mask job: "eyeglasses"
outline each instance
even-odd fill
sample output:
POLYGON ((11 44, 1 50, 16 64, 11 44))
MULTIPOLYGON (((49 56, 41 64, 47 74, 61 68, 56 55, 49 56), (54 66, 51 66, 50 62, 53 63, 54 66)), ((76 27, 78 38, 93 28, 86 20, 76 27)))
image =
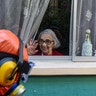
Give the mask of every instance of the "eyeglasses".
POLYGON ((45 43, 46 45, 50 45, 52 41, 53 42, 55 42, 48 39, 45 40, 45 41, 41 39, 39 39, 38 43, 41 44, 45 43))

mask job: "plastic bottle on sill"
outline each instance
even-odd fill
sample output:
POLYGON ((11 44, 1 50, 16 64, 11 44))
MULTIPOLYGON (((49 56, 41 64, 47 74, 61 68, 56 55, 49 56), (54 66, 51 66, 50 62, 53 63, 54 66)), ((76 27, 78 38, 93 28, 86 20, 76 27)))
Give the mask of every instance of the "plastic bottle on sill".
POLYGON ((91 38, 89 37, 91 37, 90 33, 91 33, 90 29, 87 29, 86 31, 86 35, 84 43, 82 45, 82 51, 81 55, 84 56, 92 56, 92 47, 91 38))

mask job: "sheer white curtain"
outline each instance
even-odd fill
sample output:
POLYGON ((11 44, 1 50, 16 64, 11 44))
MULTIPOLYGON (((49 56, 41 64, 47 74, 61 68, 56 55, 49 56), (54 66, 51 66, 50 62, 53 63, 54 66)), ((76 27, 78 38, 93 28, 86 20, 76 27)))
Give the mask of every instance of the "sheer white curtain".
POLYGON ((24 42, 25 45, 27 41, 31 38, 35 39, 34 38, 37 32, 43 17, 46 10, 48 6, 50 0, 28 0, 26 3, 26 5, 24 11, 24 15, 25 15, 23 24, 20 36, 21 38, 24 42))
POLYGON ((77 20, 76 25, 76 55, 81 55, 82 46, 82 42, 83 43, 85 39, 85 35, 86 29, 90 29, 91 31, 91 39, 93 47, 93 51, 96 50, 96 0, 77 0, 77 15, 76 22, 77 20))
POLYGON ((21 9, 22 5, 22 0, 0 0, 0 29, 6 29, 10 30, 16 34, 17 36, 19 29, 20 17, 21 11, 22 7, 21 9))
POLYGON ((0 17, 0 29, 7 29, 11 31, 17 35, 20 35, 21 38, 24 42, 25 43, 31 38, 35 39, 34 38, 37 32, 43 17, 46 10, 48 6, 50 0, 0 0, 0 14, 1 12, 0 17))

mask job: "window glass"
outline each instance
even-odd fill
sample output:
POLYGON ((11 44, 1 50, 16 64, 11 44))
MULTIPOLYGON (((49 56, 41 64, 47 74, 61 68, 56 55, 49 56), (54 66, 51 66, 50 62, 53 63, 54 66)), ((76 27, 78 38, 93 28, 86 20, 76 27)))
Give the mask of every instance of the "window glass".
POLYGON ((69 55, 69 43, 70 27, 70 20, 71 4, 71 0, 50 0, 50 2, 45 14, 42 21, 38 31, 38 33, 36 37, 37 40, 38 36, 42 30, 43 31, 45 29, 49 29, 49 28, 53 30, 57 35, 57 39, 58 37, 61 43, 61 47, 60 47, 57 49, 56 50, 60 52, 64 55, 69 55))
MULTIPOLYGON (((19 19, 21 19, 20 16, 22 9, 22 5, 21 7, 22 3, 22 0, 6 0, 8 1, 3 0, 1 1, 0 2, 0 14, 1 12, 0 17, 0 29, 7 29, 13 32, 17 35, 18 35, 20 30, 20 26, 19 25, 21 20, 19 19)), ((23 19, 23 16, 22 17, 23 19)))
MULTIPOLYGON (((58 48, 56 48, 56 51, 61 52, 63 56, 67 56, 69 55, 69 51, 70 47, 69 48, 70 30, 70 22, 71 4, 71 0, 26 0, 28 1, 24 0, 6 0, 8 1, 3 1, 1 2, 0 11, 3 14, 0 14, 0 28, 3 29, 7 29, 11 31, 17 35, 20 36, 26 46, 26 42, 31 39, 30 38, 34 37, 37 39, 40 33, 45 29, 52 29, 52 31, 54 31, 61 44, 62 45, 58 48), (45 7, 42 8, 43 4, 45 7), (48 7, 47 9, 47 5, 49 5, 48 7), (36 37, 35 37, 35 33, 36 33, 36 37), (44 14, 45 12, 45 16, 44 14)), ((42 40, 45 42, 42 42, 48 44, 49 40, 52 41, 54 40, 47 38, 46 40, 42 40)), ((52 42, 49 44, 53 43, 55 42, 52 42)))
POLYGON ((73 1, 76 3, 77 9, 73 9, 75 10, 74 12, 74 16, 76 16, 76 18, 74 20, 76 20, 76 22, 74 21, 74 41, 73 48, 74 54, 73 54, 74 56, 72 57, 76 59, 73 60, 86 61, 95 60, 94 55, 95 57, 96 51, 95 52, 96 48, 96 27, 95 29, 96 23, 96 16, 95 12, 96 14, 96 10, 95 3, 96 5, 96 0, 78 0, 80 1, 75 1, 77 2, 73 1), (79 56, 79 59, 76 58, 78 58, 79 56), (87 58, 92 58, 90 59, 87 58), (76 10, 76 14, 75 12, 76 10))

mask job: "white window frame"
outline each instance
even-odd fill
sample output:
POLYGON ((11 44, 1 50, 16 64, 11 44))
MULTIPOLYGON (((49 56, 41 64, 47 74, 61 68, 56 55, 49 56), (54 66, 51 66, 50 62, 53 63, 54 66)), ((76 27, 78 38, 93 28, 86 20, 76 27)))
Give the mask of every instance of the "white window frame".
POLYGON ((76 11, 77 7, 76 9, 77 4, 76 6, 78 0, 72 0, 72 9, 74 9, 70 11, 72 11, 71 17, 71 21, 70 26, 71 24, 70 30, 72 31, 73 29, 73 34, 72 36, 70 36, 70 42, 72 42, 73 42, 73 44, 74 44, 73 47, 72 48, 71 43, 70 44, 71 49, 70 52, 70 56, 29 56, 29 61, 31 61, 35 63, 35 65, 32 70, 31 69, 30 75, 46 75, 44 76, 49 75, 96 75, 96 62, 93 62, 93 57, 90 59, 92 59, 91 62, 85 62, 83 61, 85 58, 86 57, 81 57, 79 58, 75 56, 74 52, 75 46, 74 47, 75 38, 72 39, 72 38, 73 35, 75 36, 76 34, 76 26, 75 28, 76 22, 76 13, 77 9, 76 11), (79 62, 79 60, 80 58, 83 62, 79 62), (72 19, 72 16, 74 16, 74 19, 72 19), (74 25, 74 26, 71 25, 75 24, 74 25), (72 40, 74 41, 72 41, 71 40, 72 40), (72 49, 73 48, 73 51, 72 49))

